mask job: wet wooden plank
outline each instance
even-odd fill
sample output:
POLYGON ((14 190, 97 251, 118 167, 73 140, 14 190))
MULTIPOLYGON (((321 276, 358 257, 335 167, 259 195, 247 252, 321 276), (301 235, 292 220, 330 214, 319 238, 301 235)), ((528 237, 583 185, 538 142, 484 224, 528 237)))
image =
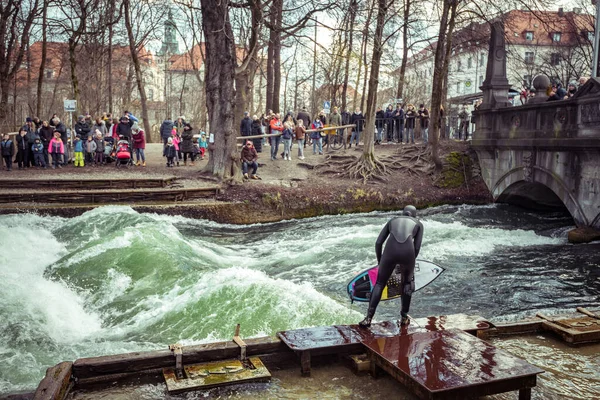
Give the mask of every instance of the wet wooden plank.
POLYGON ((378 367, 382 369, 413 391, 421 399, 465 399, 516 390, 522 390, 520 397, 526 399, 530 388, 536 386, 536 377, 542 370, 463 331, 456 329, 415 333, 385 338, 378 338, 364 344, 371 361, 371 368, 376 375, 378 367))
POLYGON ((33 398, 35 400, 61 400, 65 398, 71 385, 72 362, 62 362, 46 370, 46 374, 38 386, 33 398))
MULTIPOLYGON (((79 379, 84 379, 112 374, 134 373, 153 369, 170 367, 175 365, 175 358, 169 349, 155 351, 128 353, 108 356, 84 358, 76 360, 73 364, 73 375, 79 379)), ((239 357, 240 352, 239 346, 232 341, 188 346, 183 346, 183 365, 213 361, 239 357)), ((290 352, 287 348, 278 338, 270 337, 261 337, 263 338, 245 339, 247 346, 247 355, 251 356, 283 352, 290 352)))
MULTIPOLYGON (((400 334, 402 329, 399 325, 399 321, 386 321, 375 323, 367 330, 356 325, 341 325, 317 327, 283 331, 277 334, 291 350, 298 351, 311 350, 311 351, 322 350, 340 351, 341 347, 352 347, 357 350, 361 349, 360 343, 380 337, 388 337, 400 334)), ((404 328, 408 333, 443 330, 457 328, 471 332, 490 328, 491 324, 479 316, 470 316, 463 314, 422 318, 411 320, 410 324, 404 328)), ((319 354, 327 354, 322 351, 319 354)))

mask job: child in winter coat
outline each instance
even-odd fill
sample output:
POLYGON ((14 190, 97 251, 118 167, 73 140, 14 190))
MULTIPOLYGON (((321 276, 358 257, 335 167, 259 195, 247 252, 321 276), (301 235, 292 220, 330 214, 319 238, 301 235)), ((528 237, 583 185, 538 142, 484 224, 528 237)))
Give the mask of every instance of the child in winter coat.
POLYGON ((91 163, 94 162, 96 148, 96 144, 93 140, 93 136, 88 136, 84 146, 85 148, 85 158, 87 163, 91 163))
POLYGON ((199 149, 201 157, 201 160, 204 160, 204 158, 208 145, 206 138, 206 134, 204 132, 201 136, 199 143, 199 149))
POLYGON ((171 137, 172 138, 168 138, 167 144, 164 149, 163 154, 167 159, 167 163, 166 166, 169 167, 173 167, 173 164, 174 160, 177 156, 177 151, 175 147, 173 142, 173 138, 171 137))
POLYGON ((28 142, 27 136, 27 132, 25 129, 21 129, 16 137, 17 147, 17 153, 16 158, 18 165, 18 169, 28 168, 29 163, 29 156, 30 146, 28 142))
POLYGON ((95 157, 95 161, 96 165, 100 165, 104 164, 104 154, 105 148, 103 133, 99 130, 95 130, 96 137, 94 140, 95 146, 96 144, 95 157))
POLYGON ((179 161, 181 158, 180 148, 179 146, 180 142, 180 138, 175 128, 173 128, 172 133, 172 142, 174 147, 176 151, 175 160, 177 166, 179 166, 179 161))
POLYGON ((47 167, 45 162, 44 155, 44 147, 42 143, 40 138, 36 138, 33 145, 32 146, 32 150, 34 158, 34 164, 39 167, 45 168, 47 167))
POLYGON ((12 140, 10 140, 8 134, 4 134, 2 142, 0 144, 0 149, 2 157, 4 161, 6 170, 8 171, 12 171, 12 160, 14 153, 14 148, 12 140))
POLYGON ((74 150, 74 166, 77 167, 84 167, 83 143, 81 139, 80 135, 76 135, 73 142, 74 150))
POLYGON ((54 138, 50 141, 48 149, 48 153, 51 154, 52 158, 53 164, 52 168, 55 169, 58 165, 58 168, 62 168, 62 165, 61 165, 64 153, 64 145, 62 141, 60 132, 54 132, 54 138))

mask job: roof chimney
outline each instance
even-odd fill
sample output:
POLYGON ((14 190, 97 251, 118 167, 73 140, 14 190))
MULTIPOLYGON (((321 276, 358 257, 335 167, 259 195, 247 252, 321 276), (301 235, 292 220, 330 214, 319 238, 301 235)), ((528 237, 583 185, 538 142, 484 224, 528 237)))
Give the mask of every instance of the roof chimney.
POLYGON ((564 15, 564 10, 561 6, 558 10, 558 16, 563 17, 564 15))

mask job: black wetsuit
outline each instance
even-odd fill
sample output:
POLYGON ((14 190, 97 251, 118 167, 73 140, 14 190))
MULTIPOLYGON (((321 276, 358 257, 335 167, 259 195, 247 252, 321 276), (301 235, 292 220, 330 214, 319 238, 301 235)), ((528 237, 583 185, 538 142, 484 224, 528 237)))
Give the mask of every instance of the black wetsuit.
POLYGON ((376 242, 376 251, 379 267, 376 284, 371 295, 367 317, 372 318, 380 301, 384 287, 396 267, 400 269, 402 276, 403 293, 401 297, 402 307, 401 313, 404 318, 408 315, 412 293, 415 287, 414 278, 415 261, 419 253, 423 234, 423 225, 415 218, 408 216, 401 216, 392 219, 384 226, 376 242), (382 254, 382 245, 389 236, 382 254))

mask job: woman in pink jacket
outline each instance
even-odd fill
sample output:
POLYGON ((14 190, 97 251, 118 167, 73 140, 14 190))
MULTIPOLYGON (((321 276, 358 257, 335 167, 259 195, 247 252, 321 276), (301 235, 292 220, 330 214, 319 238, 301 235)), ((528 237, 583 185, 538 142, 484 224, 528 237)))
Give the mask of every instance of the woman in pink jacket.
POLYGON ((146 143, 145 134, 144 130, 138 127, 134 127, 132 130, 133 147, 134 153, 136 156, 136 166, 141 166, 146 167, 145 154, 145 149, 146 143))
POLYGON ((61 135, 60 132, 54 132, 54 137, 50 140, 48 149, 48 153, 51 154, 52 158, 53 164, 52 168, 55 169, 58 165, 58 168, 62 168, 62 165, 61 165, 64 153, 64 144, 61 139, 61 135))
POLYGON ((172 138, 173 146, 175 147, 176 151, 176 158, 175 156, 176 165, 179 166, 179 161, 181 158, 180 148, 179 145, 181 141, 180 137, 176 129, 177 128, 173 128, 172 133, 172 138))

